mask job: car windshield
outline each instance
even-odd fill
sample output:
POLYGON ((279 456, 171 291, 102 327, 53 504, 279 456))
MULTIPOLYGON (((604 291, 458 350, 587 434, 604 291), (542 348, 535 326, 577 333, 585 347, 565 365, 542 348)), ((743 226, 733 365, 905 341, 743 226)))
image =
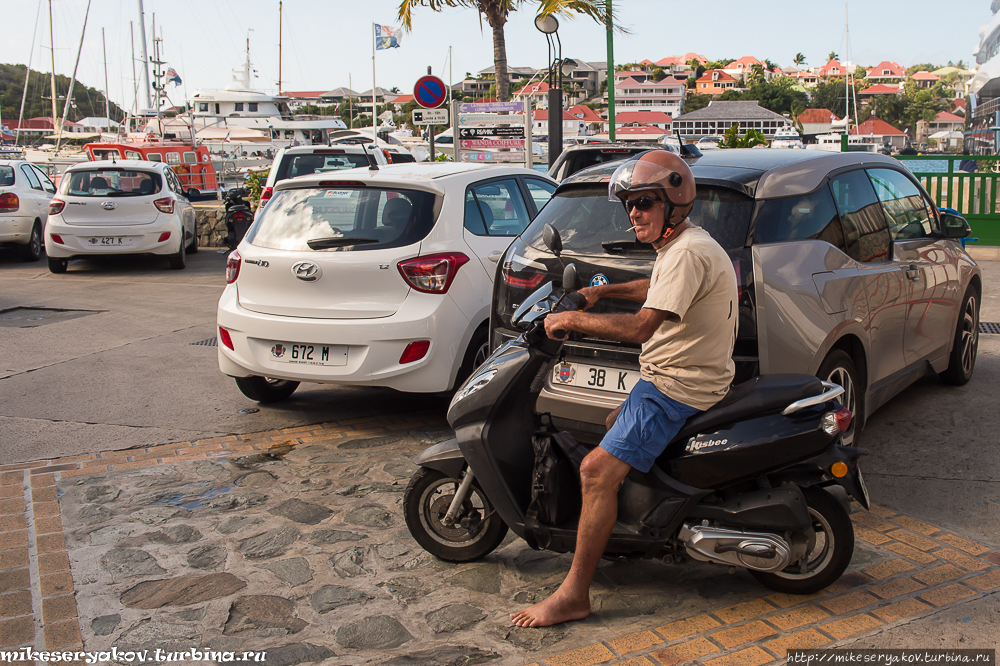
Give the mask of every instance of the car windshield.
POLYGON ((14 186, 14 169, 10 166, 4 165, 0 165, 0 186, 14 186))
POLYGON ((278 190, 246 236, 253 245, 272 249, 306 251, 360 251, 404 246, 419 242, 428 235, 434 224, 434 194, 415 190, 343 187, 331 187, 278 190))
MULTIPOLYGON (((646 244, 637 244, 629 219, 622 204, 608 200, 606 185, 589 185, 585 187, 574 187, 557 192, 522 235, 523 242, 543 250, 542 229, 549 222, 559 231, 565 253, 586 256, 598 256, 632 250, 652 252, 652 247, 646 244)), ((745 247, 753 205, 752 199, 729 188, 699 185, 697 191, 696 200, 689 217, 692 222, 708 231, 726 251, 745 247)))
POLYGON ((321 153, 314 153, 286 156, 277 175, 279 180, 287 178, 292 178, 305 175, 368 166, 367 156, 360 154, 349 154, 342 150, 332 149, 331 154, 321 153))
POLYGON ((107 168, 99 169, 76 170, 68 173, 60 182, 60 194, 80 197, 121 197, 150 195, 160 191, 162 181, 159 173, 136 170, 107 168))

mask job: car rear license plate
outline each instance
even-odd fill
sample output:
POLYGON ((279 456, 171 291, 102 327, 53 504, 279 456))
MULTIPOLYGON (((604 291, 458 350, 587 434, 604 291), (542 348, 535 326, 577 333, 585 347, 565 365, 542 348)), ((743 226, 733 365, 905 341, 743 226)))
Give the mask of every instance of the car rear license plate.
POLYGON ((343 366, 347 364, 348 346, 344 345, 332 345, 274 342, 270 349, 271 359, 275 361, 296 364, 327 366, 343 366))
POLYGON ((88 244, 93 246, 110 247, 128 247, 132 245, 133 241, 132 237, 92 237, 87 240, 88 244))
POLYGON ((578 363, 563 362, 556 365, 553 371, 552 382, 553 386, 574 386, 614 392, 628 394, 641 377, 639 370, 626 370, 618 368, 590 365, 578 363))

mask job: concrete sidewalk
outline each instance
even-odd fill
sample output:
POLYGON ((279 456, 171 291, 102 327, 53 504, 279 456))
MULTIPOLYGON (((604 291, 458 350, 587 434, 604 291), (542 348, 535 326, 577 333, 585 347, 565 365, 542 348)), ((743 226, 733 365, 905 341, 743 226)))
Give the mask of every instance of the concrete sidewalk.
MULTIPOLYGON (((883 506, 853 513, 858 546, 848 573, 824 592, 808 596, 772 594, 743 572, 730 576, 722 566, 667 566, 657 561, 607 561, 602 564, 592 594, 594 614, 585 621, 547 629, 511 628, 507 614, 548 594, 563 578, 571 556, 533 551, 513 536, 482 562, 455 565, 432 558, 413 541, 402 522, 401 495, 414 468, 409 459, 427 445, 450 435, 439 413, 424 412, 51 460, 0 468, 0 647, 54 650, 166 650, 266 651, 268 665, 316 664, 545 664, 552 666, 597 664, 662 665, 697 662, 712 666, 779 662, 790 647, 837 646, 906 633, 916 626, 936 627, 947 613, 972 606, 1000 608, 1000 552, 883 506)), ((998 637, 981 635, 969 647, 997 647, 998 637)), ((960 647, 936 642, 912 647, 960 647)))

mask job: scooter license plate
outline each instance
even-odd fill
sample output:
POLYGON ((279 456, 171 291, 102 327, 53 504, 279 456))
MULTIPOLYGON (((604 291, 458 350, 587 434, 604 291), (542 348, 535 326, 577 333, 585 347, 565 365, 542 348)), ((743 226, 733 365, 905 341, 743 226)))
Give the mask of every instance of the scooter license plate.
POLYGON ((553 386, 572 386, 628 394, 642 376, 638 370, 626 370, 618 368, 577 363, 564 362, 558 364, 554 367, 551 382, 553 386))

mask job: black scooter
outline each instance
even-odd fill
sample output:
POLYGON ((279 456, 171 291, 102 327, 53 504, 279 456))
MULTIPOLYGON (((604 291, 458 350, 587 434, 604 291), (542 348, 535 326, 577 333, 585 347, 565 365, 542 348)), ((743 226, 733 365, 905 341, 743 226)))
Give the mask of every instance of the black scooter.
POLYGON ((250 192, 245 188, 232 188, 226 192, 224 200, 225 204, 225 220, 227 231, 227 244, 230 251, 235 250, 253 222, 253 214, 246 199, 250 192))
MULTIPOLYGON (((852 414, 837 402, 843 388, 808 375, 763 375, 733 387, 721 403, 689 420, 647 474, 632 470, 620 488, 618 519, 604 554, 658 558, 677 564, 688 559, 745 568, 765 586, 785 593, 810 594, 836 581, 849 564, 854 551, 854 533, 846 506, 848 494, 867 509, 870 501, 857 461, 867 450, 841 446, 841 435, 849 426, 852 414)), ((421 546, 441 559, 458 562, 478 559, 498 547, 509 528, 535 548, 567 553, 575 548, 577 521, 544 526, 526 517, 531 498, 535 454, 531 440, 541 423, 533 408, 546 376, 560 360, 562 342, 547 338, 542 324, 547 314, 582 307, 574 265, 564 270, 562 289, 550 283, 539 288, 519 306, 511 321, 524 333, 499 347, 454 395, 447 416, 457 438, 430 447, 413 460, 419 467, 403 496, 407 528, 421 546)), ((543 235, 556 256, 562 245, 553 227, 543 235)))

